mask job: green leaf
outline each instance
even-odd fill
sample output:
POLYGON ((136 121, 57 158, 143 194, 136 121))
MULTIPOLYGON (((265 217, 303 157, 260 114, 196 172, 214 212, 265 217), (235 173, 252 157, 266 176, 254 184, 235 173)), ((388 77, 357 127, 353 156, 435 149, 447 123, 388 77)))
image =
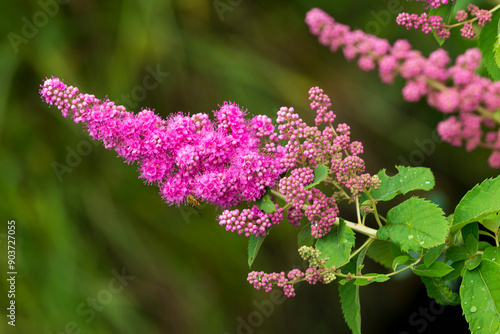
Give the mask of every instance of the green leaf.
POLYGON ((368 257, 382 265, 388 268, 392 268, 392 264, 395 258, 396 257, 392 254, 391 247, 391 242, 386 241, 377 239, 372 243, 368 249, 367 254, 368 257))
POLYGON ((379 283, 384 282, 390 279, 390 277, 386 275, 380 274, 367 274, 362 276, 366 276, 370 277, 370 281, 369 281, 366 279, 357 278, 354 282, 355 285, 360 286, 365 286, 372 283, 377 282, 379 283))
MULTIPOLYGON (((449 23, 451 18, 451 14, 453 10, 453 5, 455 4, 453 4, 448 6, 446 5, 441 5, 440 7, 436 8, 432 8, 429 12, 429 16, 440 16, 443 18, 443 22, 447 24, 449 23)), ((440 46, 444 43, 445 40, 438 37, 434 29, 432 32, 436 40, 440 46)))
POLYGON ((474 237, 475 236, 471 234, 469 235, 468 235, 465 243, 466 245, 467 250, 470 255, 473 255, 477 253, 478 247, 478 240, 474 237))
POLYGON ((467 239, 469 235, 473 235, 476 240, 479 239, 479 231, 478 224, 476 223, 470 223, 468 224, 462 228, 461 233, 463 241, 466 242, 467 239))
POLYGON ((488 259, 499 264, 500 264, 500 248, 496 247, 489 247, 485 249, 483 253, 483 258, 488 259))
POLYGON ((301 230, 298 235, 298 246, 299 248, 303 246, 312 246, 314 243, 315 239, 311 234, 311 228, 310 223, 304 226, 301 230))
MULTIPOLYGON (((493 51, 494 55, 494 59, 497 67, 500 67, 500 35, 497 35, 497 38, 494 47, 493 51)), ((500 25, 500 20, 499 23, 500 25)))
POLYGON ((321 165, 314 169, 314 182, 304 188, 306 189, 310 189, 315 186, 321 183, 327 176, 329 171, 328 167, 324 165, 321 165))
POLYGON ((329 268, 333 266, 337 268, 341 267, 349 262, 351 250, 355 242, 355 236, 353 231, 345 224, 344 220, 340 218, 338 226, 334 226, 330 232, 317 240, 315 248, 321 252, 321 259, 327 258, 326 265, 329 268))
POLYGON ((387 215, 387 224, 378 229, 377 237, 384 240, 390 240, 400 246, 403 251, 413 250, 418 252, 423 248, 428 248, 439 245, 445 242, 449 228, 448 223, 441 209, 435 204, 420 198, 412 197, 390 210, 387 215))
POLYGON ((489 230, 495 233, 497 233, 500 227, 500 216, 498 213, 490 215, 486 218, 485 218, 480 221, 483 226, 484 226, 489 230))
POLYGON ((250 269, 259 251, 261 246, 265 239, 267 235, 265 236, 256 237, 255 235, 251 235, 249 239, 248 250, 248 264, 250 269))
MULTIPOLYGON (((360 309, 359 286, 353 284, 353 281, 342 280, 339 285, 339 293, 341 302, 341 306, 344 318, 348 326, 354 334, 361 334, 361 316, 360 309)), ((366 247, 360 253, 350 260, 350 262, 341 269, 344 274, 358 272, 358 269, 363 261, 366 253, 366 247)))
POLYGON ((491 244, 485 241, 479 241, 478 246, 478 251, 484 251, 485 249, 490 247, 491 245, 491 244))
POLYGON ((445 242, 443 244, 433 247, 429 249, 424 257, 423 261, 426 266, 428 267, 434 263, 438 258, 441 254, 446 246, 445 242))
POLYGON ((418 266, 413 269, 413 271, 416 275, 428 277, 442 277, 446 275, 454 270, 454 268, 447 264, 442 262, 434 262, 431 266, 427 267, 427 266, 423 264, 418 266))
POLYGON ((399 256, 396 258, 394 260, 391 267, 395 272, 398 265, 402 265, 406 263, 409 259, 409 256, 405 255, 401 255, 403 256, 399 256))
POLYGON ((453 271, 446 275, 441 278, 445 281, 451 281, 457 278, 461 275, 462 270, 464 267, 465 261, 463 260, 455 262, 454 261, 451 265, 454 269, 453 271))
POLYGON ((466 271, 460 289, 461 305, 466 319, 469 324, 470 331, 475 334, 488 334, 500 332, 500 265, 487 259, 483 259, 479 267, 471 271, 466 271))
POLYGON ((465 247, 466 246, 451 246, 446 252, 446 257, 451 260, 454 261, 458 261, 466 259, 470 257, 470 255, 468 251, 465 247))
MULTIPOLYGON (((434 177, 430 169, 422 167, 414 167, 396 166, 399 172, 399 173, 391 177, 386 174, 386 169, 382 169, 378 174, 381 184, 379 188, 370 192, 370 196, 377 201, 388 201, 392 199, 397 195, 401 194, 404 195, 413 190, 425 190, 427 191, 433 188, 435 184, 434 177)), ((369 199, 367 195, 363 194, 360 200, 361 203, 369 199)))
POLYGON ((426 287, 427 293, 429 297, 435 299, 438 304, 445 305, 450 305, 454 306, 460 304, 460 299, 459 295, 451 290, 448 285, 444 282, 442 278, 430 277, 421 277, 422 281, 426 287))
POLYGON ((267 186, 265 194, 259 199, 254 202, 257 206, 262 212, 269 213, 276 211, 276 207, 275 203, 271 200, 270 193, 270 188, 268 187, 267 186))
POLYGON ((467 268, 467 270, 472 270, 478 267, 482 260, 482 254, 478 254, 468 260, 466 260, 465 265, 467 268))
POLYGON ((466 194, 461 200, 457 206, 454 213, 453 224, 451 228, 451 233, 455 234, 464 226, 471 222, 479 221, 495 213, 500 212, 500 176, 493 179, 488 179, 477 185, 466 194))
POLYGON ((363 261, 364 263, 365 256, 367 252, 367 248, 363 248, 359 253, 356 262, 356 268, 355 273, 359 273, 362 269, 364 266, 363 261))
POLYGON ((494 81, 500 80, 500 69, 495 59, 495 50, 498 46, 498 38, 499 34, 498 29, 500 14, 498 11, 494 11, 492 17, 491 21, 483 27, 481 33, 479 37, 479 47, 482 54, 482 62, 487 69, 488 73, 494 81))

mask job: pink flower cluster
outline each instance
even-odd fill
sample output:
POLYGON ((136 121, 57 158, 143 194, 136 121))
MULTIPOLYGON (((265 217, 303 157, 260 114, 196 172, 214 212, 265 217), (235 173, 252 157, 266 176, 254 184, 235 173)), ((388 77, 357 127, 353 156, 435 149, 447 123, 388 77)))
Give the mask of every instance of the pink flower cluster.
POLYGON ((303 215, 301 209, 307 204, 304 213, 311 223, 311 235, 316 238, 320 238, 329 232, 337 217, 339 212, 335 198, 328 197, 316 188, 306 189, 314 180, 313 169, 306 167, 294 169, 290 176, 282 178, 279 183, 279 191, 286 196, 286 201, 292 204, 292 208, 288 212, 288 219, 290 223, 299 226, 299 222, 303 215))
POLYGON ((492 17, 492 13, 488 10, 480 9, 476 6, 472 4, 468 4, 467 10, 460 9, 456 14, 455 18, 458 22, 464 22, 464 24, 460 31, 462 36, 468 39, 470 39, 475 36, 475 32, 471 23, 476 20, 478 20, 478 25, 482 27, 491 21, 492 17), (476 16, 476 19, 473 18, 465 22, 467 20, 469 13, 472 17, 476 16))
POLYGON ((426 13, 422 13, 421 15, 406 13, 404 12, 397 15, 396 24, 405 26, 407 30, 413 28, 418 30, 419 29, 426 34, 434 30, 439 38, 445 39, 449 38, 450 34, 449 29, 445 27, 443 22, 443 18, 439 16, 430 16, 426 13))
POLYGON ((447 4, 451 1, 454 1, 452 0, 415 0, 417 1, 421 1, 425 2, 425 6, 427 7, 438 8, 442 5, 446 5, 447 4))
POLYGON ((316 126, 312 127, 306 125, 292 108, 281 108, 278 114, 278 119, 280 134, 278 138, 282 140, 289 140, 286 146, 287 152, 284 158, 286 166, 291 168, 299 164, 304 167, 308 166, 313 168, 322 165, 330 166, 335 178, 335 182, 350 189, 354 196, 363 189, 378 185, 378 179, 373 179, 367 174, 363 175, 364 167, 364 162, 358 155, 363 153, 363 145, 357 141, 351 142, 349 125, 343 123, 339 124, 335 130, 332 123, 335 119, 335 114, 328 109, 331 105, 329 97, 318 87, 314 87, 309 90, 309 97, 311 109, 316 111, 316 126), (317 127, 323 123, 327 125, 322 131, 317 127), (351 164, 353 160, 359 161, 360 165, 351 164))
MULTIPOLYGON (((467 8, 467 11, 465 10, 459 10, 456 15, 456 20, 460 22, 465 21, 469 15, 466 13, 469 12, 472 17, 476 17, 478 21, 478 25, 483 27, 492 20, 492 12, 483 9, 479 9, 479 7, 473 4, 469 4, 467 8)), ((471 21, 473 20, 475 19, 471 19, 471 21)))
POLYGON ((225 210, 218 218, 220 226, 225 226, 227 231, 236 232, 239 234, 244 234, 247 238, 251 235, 260 236, 266 235, 268 229, 274 225, 278 225, 283 219, 283 208, 281 208, 276 204, 276 210, 271 213, 265 213, 259 210, 259 208, 255 205, 250 209, 236 210, 225 210))
MULTIPOLYGON (((426 34, 434 30, 438 37, 442 39, 447 39, 450 35, 449 29, 453 27, 453 26, 445 24, 442 17, 438 16, 430 16, 426 13, 422 13, 421 15, 407 13, 403 12, 403 13, 398 14, 396 21, 398 25, 405 26, 407 30, 413 28, 419 30, 419 29, 426 34)), ((476 6, 472 4, 469 4, 466 11, 462 9, 457 12, 455 19, 459 22, 464 22, 463 26, 460 30, 463 37, 470 39, 475 36, 475 32, 471 23, 477 20, 478 26, 483 26, 491 21, 492 14, 489 10, 480 9, 476 6), (465 22, 468 16, 467 10, 470 14, 473 18, 465 22)), ((432 6, 436 8, 441 5, 441 1, 430 1, 432 6)), ((448 3, 443 1, 443 4, 448 3)))
POLYGON ((113 149, 128 163, 137 163, 141 178, 147 183, 159 185, 161 197, 169 204, 184 202, 187 196, 191 195, 219 206, 226 207, 237 205, 242 201, 252 201, 261 197, 267 186, 273 186, 277 181, 280 174, 286 170, 282 162, 284 148, 279 144, 269 117, 258 115, 248 122, 244 117, 246 113, 233 103, 224 103, 214 114, 217 122, 212 122, 207 114, 200 113, 190 116, 178 113, 165 120, 156 115, 152 110, 144 109, 136 114, 130 112, 108 100, 101 100, 92 95, 79 93, 78 88, 66 85, 59 78, 49 78, 41 87, 40 94, 47 103, 56 106, 65 117, 71 114, 74 121, 84 123, 90 136, 94 139, 102 141, 107 149, 113 149))
MULTIPOLYGON (((332 105, 329 98, 319 87, 312 87, 309 92, 310 107, 316 114, 316 126, 308 126, 292 108, 282 107, 278 112, 277 120, 279 132, 278 139, 286 142, 285 153, 281 160, 287 170, 291 170, 289 175, 284 177, 279 181, 278 190, 285 197, 287 204, 287 217, 289 222, 299 227, 301 218, 305 215, 311 223, 311 233, 315 238, 319 238, 327 234, 335 222, 339 212, 337 204, 338 200, 351 199, 358 194, 369 188, 377 188, 379 184, 378 176, 372 176, 364 171, 364 161, 358 156, 364 152, 361 142, 350 140, 350 129, 348 125, 341 123, 334 130, 333 123, 336 117, 334 113, 327 109, 332 105), (335 192, 333 196, 327 196, 321 191, 311 186, 315 178, 313 169, 321 165, 329 167, 328 173, 330 177, 326 182, 341 190, 335 192), (322 124, 328 125, 322 130, 317 127, 322 124), (350 196, 344 188, 351 192, 350 196)), ((262 218, 267 216, 255 207, 250 210, 225 210, 219 217, 220 225, 225 226, 228 231, 238 232, 247 236, 251 234, 258 236, 265 235, 267 229, 273 224, 262 218)))
POLYGON ((407 81, 402 91, 404 99, 412 102, 426 96, 428 104, 446 114, 458 112, 458 116, 452 116, 451 120, 445 120, 443 125, 438 126, 438 131, 442 139, 457 147, 464 143, 468 151, 480 146, 494 150, 488 162, 492 167, 499 168, 500 137, 497 130, 498 126, 493 113, 500 108, 500 82, 493 82, 474 73, 481 61, 481 55, 479 49, 470 49, 458 57, 453 65, 449 65, 450 59, 446 51, 439 49, 431 53, 427 59, 419 51, 413 50, 407 40, 397 40, 392 47, 388 41, 358 30, 352 31, 348 26, 335 22, 333 18, 320 9, 314 8, 307 13, 306 20, 311 32, 318 36, 320 43, 335 51, 341 48, 347 59, 352 60, 356 58, 361 70, 372 70, 378 65, 381 81, 390 85, 398 75, 407 81))
POLYGON ((301 281, 307 281, 310 285, 314 285, 318 283, 328 284, 332 282, 336 277, 334 273, 335 268, 326 268, 325 265, 326 260, 318 260, 318 258, 322 253, 311 247, 302 246, 299 250, 300 255, 304 260, 309 261, 309 268, 304 272, 298 269, 294 269, 285 274, 285 272, 273 273, 268 274, 262 271, 253 271, 248 274, 247 280, 254 288, 258 290, 262 289, 266 292, 270 292, 274 285, 283 289, 285 296, 290 297, 295 297, 295 292, 294 285, 301 281))

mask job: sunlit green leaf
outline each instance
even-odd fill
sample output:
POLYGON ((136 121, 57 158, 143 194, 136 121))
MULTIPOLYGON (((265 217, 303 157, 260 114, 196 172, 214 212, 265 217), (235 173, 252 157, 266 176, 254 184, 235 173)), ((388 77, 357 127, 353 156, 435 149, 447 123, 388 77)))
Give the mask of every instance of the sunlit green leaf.
MULTIPOLYGON (((435 184, 434 177, 430 169, 422 167, 414 167, 396 166, 399 173, 394 176, 390 176, 386 175, 386 170, 382 169, 378 174, 381 184, 379 188, 370 192, 370 195, 377 201, 387 201, 392 199, 397 195, 402 194, 404 195, 411 191, 418 190, 425 190, 427 191, 433 188, 435 184)), ((362 203, 367 200, 368 196, 364 193, 360 199, 362 203)))
POLYGON ((441 209, 435 204, 420 198, 413 197, 393 208, 388 212, 387 219, 387 224, 378 229, 377 237, 384 240, 390 240, 400 246, 403 251, 413 250, 418 252, 423 248, 428 248, 439 245, 445 242, 448 232, 449 225, 441 209))
POLYGON ((472 189, 463 197, 457 206, 454 213, 453 225, 450 231, 454 234, 458 232, 461 228, 469 223, 482 220, 492 214, 500 212, 500 176, 493 179, 488 179, 477 185, 472 189))
POLYGON ((334 266, 338 268, 348 263, 352 247, 354 246, 355 238, 354 232, 345 224, 344 220, 340 219, 339 221, 339 225, 333 226, 331 230, 328 234, 317 240, 316 245, 316 249, 320 251, 322 259, 327 258, 326 266, 330 267, 334 266))

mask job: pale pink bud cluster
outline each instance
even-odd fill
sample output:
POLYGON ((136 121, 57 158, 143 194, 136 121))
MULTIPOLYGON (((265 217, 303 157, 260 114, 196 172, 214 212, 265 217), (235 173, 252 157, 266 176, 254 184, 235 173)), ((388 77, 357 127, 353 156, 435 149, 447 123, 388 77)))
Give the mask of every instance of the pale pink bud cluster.
MULTIPOLYGON (((439 38, 444 39, 449 38, 450 34, 449 30, 452 26, 445 24, 442 17, 438 16, 429 16, 426 12, 419 15, 402 12, 402 13, 398 14, 396 21, 398 25, 406 26, 407 31, 412 28, 420 30, 426 34, 430 32, 434 31, 439 38)), ((477 24, 482 27, 491 21, 492 14, 489 10, 480 9, 476 6, 472 4, 468 4, 467 10, 462 9, 457 12, 455 19, 459 22, 464 22, 463 26, 460 30, 463 37, 470 39, 476 35, 472 23, 477 20, 477 24), (470 20, 466 21, 468 17, 468 11, 472 17, 470 20)), ((435 8, 447 3, 438 1, 429 1, 430 5, 435 8)))
POLYGON ((414 0, 417 1, 421 1, 425 3, 426 4, 424 4, 426 8, 438 8, 442 5, 445 5, 454 0, 414 0))
POLYGON ((406 13, 405 12, 398 14, 396 20, 397 24, 405 26, 407 30, 413 28, 421 31, 426 34, 435 31, 438 37, 443 39, 447 39, 450 35, 449 29, 445 27, 442 17, 438 16, 430 16, 426 13, 422 13, 421 15, 406 13))
POLYGON ((268 229, 274 225, 278 225, 283 219, 283 208, 281 208, 276 204, 276 210, 271 213, 267 213, 260 211, 258 207, 255 205, 250 209, 236 210, 225 210, 218 218, 220 225, 226 228, 227 231, 236 232, 239 234, 244 234, 247 238, 251 235, 260 236, 266 235, 268 229))
MULTIPOLYGON (((494 82, 475 73, 481 61, 481 52, 474 48, 457 57, 455 64, 450 65, 451 61, 446 51, 438 49, 425 58, 419 51, 413 50, 409 42, 405 40, 398 40, 391 46, 388 41, 358 30, 353 31, 347 26, 339 23, 320 9, 314 8, 307 13, 306 20, 311 32, 318 36, 319 42, 334 51, 341 47, 347 59, 352 60, 357 57, 360 68, 367 70, 374 68, 378 65, 379 75, 383 83, 391 84, 398 75, 407 80, 401 94, 411 103, 425 97, 430 105, 446 114, 459 113, 443 126, 438 126, 438 131, 442 139, 454 145, 464 145, 468 151, 480 146, 494 150, 489 161, 491 167, 500 167, 497 157, 500 146, 497 142, 484 140, 489 133, 497 133, 498 124, 495 120, 494 112, 500 108, 500 82, 494 82), (446 132, 450 129, 460 129, 460 131, 446 132), (373 62, 373 66, 365 65, 373 62)), ((472 6, 470 12, 479 13, 472 6)), ((356 168, 356 161, 351 162, 356 168)))
POLYGON ((294 285, 301 281, 307 281, 310 285, 314 285, 319 282, 325 284, 331 283, 336 277, 334 272, 335 268, 325 268, 326 259, 319 260, 318 258, 322 253, 311 247, 304 246, 299 249, 299 253, 304 260, 309 261, 309 268, 304 272, 298 269, 294 269, 288 272, 270 273, 268 274, 262 271, 253 271, 248 274, 247 280, 254 288, 258 290, 262 289, 266 292, 270 292, 274 286, 282 288, 285 296, 290 297, 295 296, 295 292, 294 285))
POLYGON ((297 168, 292 171, 290 176, 282 178, 279 183, 279 191, 286 196, 286 201, 292 204, 291 211, 289 211, 288 219, 290 223, 299 226, 299 222, 303 215, 301 209, 307 204, 304 214, 311 223, 311 235, 316 238, 320 238, 329 232, 337 217, 339 212, 336 201, 333 197, 328 197, 322 192, 316 188, 306 189, 314 180, 313 169, 306 167, 301 168, 297 168))

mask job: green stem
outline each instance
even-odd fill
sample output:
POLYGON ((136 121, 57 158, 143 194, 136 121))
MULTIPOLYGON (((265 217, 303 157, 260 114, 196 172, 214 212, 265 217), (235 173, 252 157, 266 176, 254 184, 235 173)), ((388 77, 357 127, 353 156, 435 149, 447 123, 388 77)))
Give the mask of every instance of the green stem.
POLYGON ((360 211, 359 206, 359 197, 357 194, 355 197, 356 212, 357 214, 357 220, 358 224, 363 224, 362 220, 361 219, 360 211))
POLYGON ((372 205, 374 215, 378 225, 380 226, 378 227, 382 227, 382 224, 380 220, 378 212, 376 207, 376 203, 375 201, 368 190, 365 190, 365 192, 369 198, 372 205))
POLYGON ((362 246, 360 247, 354 252, 350 255, 350 259, 351 259, 358 254, 361 250, 370 246, 372 242, 376 240, 376 238, 368 238, 362 246))
POLYGON ((271 189, 271 194, 276 197, 284 201, 285 203, 286 201, 286 196, 275 190, 271 189))
POLYGON ((420 262, 422 258, 419 258, 417 261, 399 270, 395 271, 392 273, 387 274, 387 276, 392 276, 397 274, 408 269, 412 269, 415 266, 420 262))
MULTIPOLYGON (((345 224, 354 231, 365 235, 371 238, 376 238, 377 230, 363 225, 344 220, 345 224)), ((271 194, 276 197, 286 202, 286 197, 282 194, 279 192, 275 190, 271 190, 271 194)), ((341 220, 337 217, 334 223, 335 225, 339 225, 340 221, 341 220)), ((305 210, 309 205, 305 204, 302 209, 305 210)))

